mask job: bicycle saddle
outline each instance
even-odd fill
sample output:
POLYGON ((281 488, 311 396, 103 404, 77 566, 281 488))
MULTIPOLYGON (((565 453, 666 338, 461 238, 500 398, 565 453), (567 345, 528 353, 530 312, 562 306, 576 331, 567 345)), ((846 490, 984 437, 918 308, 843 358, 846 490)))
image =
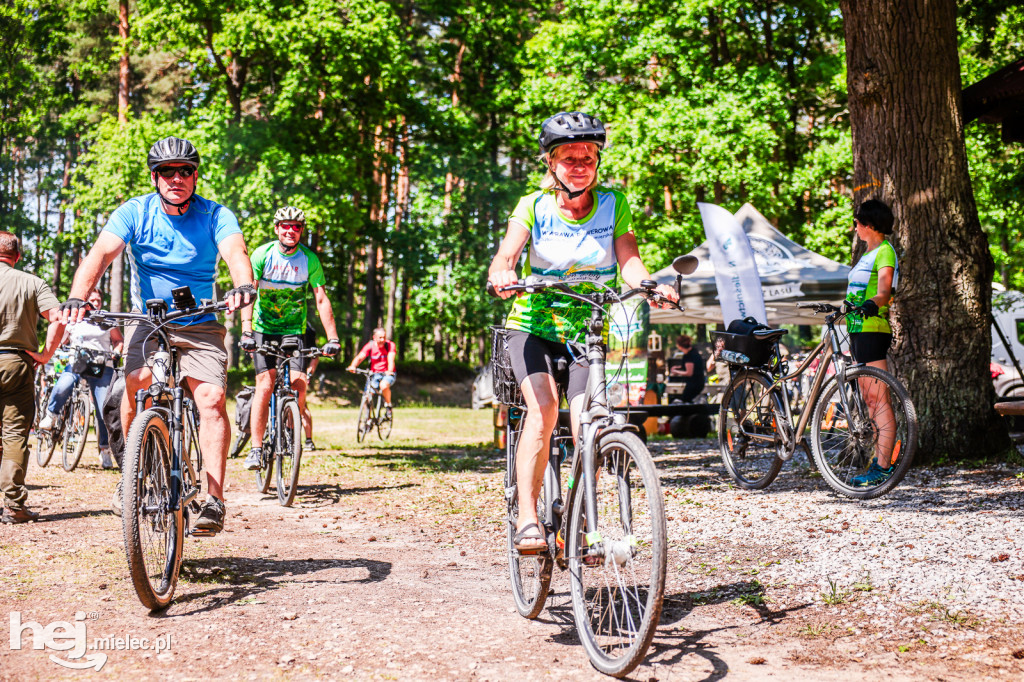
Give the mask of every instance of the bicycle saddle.
POLYGON ((777 340, 788 333, 788 330, 784 329, 759 329, 752 332, 753 336, 759 340, 772 342, 777 340))

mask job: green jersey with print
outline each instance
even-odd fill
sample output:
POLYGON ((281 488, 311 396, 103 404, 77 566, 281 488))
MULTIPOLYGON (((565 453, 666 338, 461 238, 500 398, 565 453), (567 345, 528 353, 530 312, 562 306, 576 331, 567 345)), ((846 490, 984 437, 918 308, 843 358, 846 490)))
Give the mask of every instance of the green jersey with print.
POLYGON ((308 290, 325 285, 325 277, 319 260, 314 252, 301 243, 291 255, 282 252, 276 240, 263 245, 253 252, 251 259, 255 279, 260 283, 252 327, 258 332, 272 334, 303 334, 306 329, 307 307, 306 303, 308 290))
MULTIPOLYGON (((614 240, 630 231, 631 215, 625 196, 619 191, 598 187, 593 190, 594 204, 590 214, 580 220, 570 220, 558 208, 555 192, 540 191, 529 194, 521 199, 510 217, 510 223, 530 232, 528 254, 521 274, 524 278, 530 276, 546 281, 557 280, 572 282, 572 288, 583 295, 600 289, 599 285, 614 286, 617 274, 617 264, 614 247, 614 240)), ((590 320, 591 306, 552 292, 541 292, 522 296, 516 299, 506 322, 506 328, 528 332, 545 339, 561 343, 583 341, 585 324, 590 320)))
MULTIPOLYGON (((846 300, 857 307, 878 294, 878 273, 881 268, 893 267, 892 294, 897 290, 899 275, 899 266, 895 252, 891 244, 886 240, 873 250, 865 253, 849 273, 846 300)), ((846 316, 846 325, 849 333, 870 332, 892 333, 888 318, 889 306, 880 306, 878 315, 867 318, 852 313, 846 316)))

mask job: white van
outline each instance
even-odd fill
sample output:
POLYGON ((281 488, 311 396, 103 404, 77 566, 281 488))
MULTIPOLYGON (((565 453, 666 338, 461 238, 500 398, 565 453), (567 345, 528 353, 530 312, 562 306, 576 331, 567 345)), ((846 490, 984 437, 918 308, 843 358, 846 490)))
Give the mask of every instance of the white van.
MULTIPOLYGON (((1010 345, 1010 349, 1018 362, 1024 368, 1024 293, 1016 291, 995 292, 993 297, 992 312, 995 323, 1010 345)), ((1010 397, 1024 397, 1024 382, 1014 367, 1010 354, 994 325, 992 329, 992 352, 991 356, 993 380, 997 399, 1004 399, 1010 397)))

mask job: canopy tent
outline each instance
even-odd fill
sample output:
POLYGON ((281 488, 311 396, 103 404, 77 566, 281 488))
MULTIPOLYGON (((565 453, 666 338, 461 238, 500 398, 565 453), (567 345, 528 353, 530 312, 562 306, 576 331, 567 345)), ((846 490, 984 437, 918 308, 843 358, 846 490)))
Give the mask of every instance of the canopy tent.
MULTIPOLYGON (((748 237, 754 252, 762 287, 769 324, 821 325, 824 317, 796 307, 801 303, 828 301, 837 304, 845 298, 850 267, 833 261, 809 250, 789 239, 776 229, 751 204, 745 204, 734 214, 748 237)), ((651 308, 650 322, 654 324, 719 324, 723 322, 713 267, 707 241, 689 253, 701 261, 694 274, 683 277, 681 304, 685 311, 651 308)), ((653 278, 660 284, 674 284, 676 274, 671 266, 654 273, 653 278)))

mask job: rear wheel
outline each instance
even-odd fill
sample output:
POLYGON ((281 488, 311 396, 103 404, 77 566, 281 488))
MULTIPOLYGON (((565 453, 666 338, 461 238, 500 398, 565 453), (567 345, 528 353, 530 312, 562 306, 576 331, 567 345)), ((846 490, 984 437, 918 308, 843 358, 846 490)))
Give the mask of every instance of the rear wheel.
POLYGON ((77 467, 85 448, 92 419, 93 408, 91 398, 87 392, 77 392, 73 395, 74 401, 65 428, 65 435, 62 452, 62 465, 66 471, 71 472, 77 467))
POLYGON ((260 469, 255 471, 255 475, 257 487, 260 493, 266 494, 273 480, 274 460, 274 441, 270 434, 271 429, 269 424, 266 429, 262 446, 262 459, 260 469))
POLYGON ((719 448, 727 471, 739 486, 746 489, 764 489, 773 482, 782 468, 783 460, 780 455, 783 445, 778 429, 778 417, 786 413, 777 392, 771 390, 771 382, 758 371, 744 370, 737 373, 723 394, 718 423, 719 448))
POLYGON ((279 420, 279 427, 280 436, 274 459, 277 467, 276 487, 279 501, 282 506, 290 506, 294 500, 299 474, 302 451, 302 423, 298 403, 294 400, 288 400, 283 403, 279 420))
POLYGON ((134 419, 126 442, 122 508, 122 521, 125 546, 132 582, 142 604, 153 611, 165 608, 172 599, 182 560, 184 523, 181 508, 171 511, 170 502, 172 486, 170 442, 163 409, 148 409, 134 419))
MULTIPOLYGON (((515 453, 522 427, 524 411, 511 406, 506 427, 506 456, 508 466, 506 476, 509 483, 506 487, 506 495, 508 506, 507 529, 507 545, 511 586, 517 611, 525 618, 534 619, 540 614, 544 607, 550 588, 554 562, 548 551, 535 555, 523 555, 515 548, 514 541, 518 519, 518 492, 515 468, 515 453)), ((544 501, 549 493, 545 488, 538 500, 538 518, 544 519, 544 501)))
POLYGON ((902 384, 892 375, 877 368, 866 366, 846 370, 845 401, 835 376, 827 382, 815 407, 812 422, 811 441, 815 462, 824 479, 836 491, 854 499, 872 499, 891 491, 904 477, 911 466, 916 447, 918 427, 915 408, 902 384), (892 470, 878 475, 874 480, 868 479, 869 467, 881 455, 889 455, 892 470))
POLYGON ((593 532, 589 534, 585 508, 586 485, 577 484, 567 541, 567 554, 574 619, 581 640, 594 667, 606 674, 618 677, 626 676, 643 660, 658 625, 663 601, 667 559, 667 539, 663 500, 657 471, 648 451, 636 435, 626 432, 612 432, 601 436, 596 449, 597 479, 594 486, 597 511, 593 532))

